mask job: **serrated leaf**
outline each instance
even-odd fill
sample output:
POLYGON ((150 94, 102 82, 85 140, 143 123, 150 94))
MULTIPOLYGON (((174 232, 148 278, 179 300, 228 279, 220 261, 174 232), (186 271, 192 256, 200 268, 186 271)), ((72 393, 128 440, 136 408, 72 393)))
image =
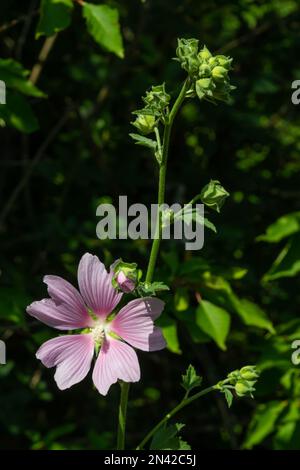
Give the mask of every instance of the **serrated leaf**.
POLYGON ((153 150, 156 151, 157 146, 157 142, 151 139, 145 137, 138 134, 130 133, 129 135, 134 141, 135 139, 135 144, 138 145, 144 146, 153 150))
POLYGON ((86 20, 88 31, 97 43, 105 49, 117 55, 118 57, 123 58, 124 56, 123 42, 120 30, 119 17, 118 10, 107 5, 96 5, 84 2, 83 7, 83 15, 86 20))
POLYGON ((40 17, 37 27, 36 32, 36 39, 43 35, 47 36, 51 36, 60 31, 66 28, 70 25, 71 21, 71 15, 74 4, 72 0, 42 0, 41 4, 40 17))
POLYGON ((192 209, 185 209, 177 214, 175 214, 175 219, 178 220, 182 220, 188 225, 192 223, 192 221, 194 221, 200 225, 205 226, 209 229, 216 233, 217 233, 217 230, 214 224, 207 219, 207 218, 202 216, 196 209, 190 208, 192 209))
POLYGON ((196 323, 207 335, 211 337, 222 350, 226 350, 225 342, 230 328, 230 316, 227 311, 208 301, 202 300, 199 305, 196 311, 196 323))
POLYGON ((180 423, 176 423, 175 425, 169 425, 162 426, 154 435, 150 447, 151 450, 190 450, 190 446, 184 441, 181 438, 178 434, 185 425, 180 423))
POLYGON ((191 391, 193 389, 197 387, 200 387, 202 383, 202 377, 198 376, 195 370, 195 368, 191 365, 190 364, 184 375, 182 375, 182 384, 183 388, 187 391, 191 391))

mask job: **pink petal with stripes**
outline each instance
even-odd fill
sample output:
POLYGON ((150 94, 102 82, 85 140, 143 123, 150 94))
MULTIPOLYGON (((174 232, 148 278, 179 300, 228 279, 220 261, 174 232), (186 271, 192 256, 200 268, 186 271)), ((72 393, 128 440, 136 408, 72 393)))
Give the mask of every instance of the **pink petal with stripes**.
POLYGON ((73 385, 83 380, 89 372, 94 352, 94 342, 91 334, 84 334, 80 335, 69 335, 57 337, 46 342, 40 347, 35 356, 48 368, 56 366, 56 372, 54 377, 59 389, 63 390, 69 388, 73 385))
POLYGON ((121 341, 111 338, 106 338, 101 347, 93 372, 93 381, 100 394, 106 395, 111 385, 115 383, 118 379, 127 382, 136 382, 140 380, 140 369, 138 359, 136 353, 133 348, 121 341))
POLYGON ((118 293, 116 289, 112 285, 112 281, 113 271, 107 272, 103 263, 101 263, 97 256, 87 253, 81 258, 78 269, 78 282, 81 294, 86 304, 98 315, 105 318, 109 314, 110 314, 122 298, 122 293, 118 293))
POLYGON ((124 307, 123 307, 110 324, 110 330, 115 333, 131 345, 145 351, 153 351, 163 349, 166 344, 160 329, 154 327, 153 320, 161 314, 165 303, 156 298, 149 298, 137 299, 130 302, 124 307))

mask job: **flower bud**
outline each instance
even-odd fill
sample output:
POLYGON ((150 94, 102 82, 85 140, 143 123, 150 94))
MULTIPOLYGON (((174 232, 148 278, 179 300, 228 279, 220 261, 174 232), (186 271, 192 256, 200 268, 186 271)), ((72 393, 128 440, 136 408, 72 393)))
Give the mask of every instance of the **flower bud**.
POLYGON ((203 78, 207 78, 211 76, 211 68, 206 64, 201 64, 199 68, 199 77, 203 78))
POLYGON ((114 272, 112 283, 115 288, 125 293, 130 293, 135 289, 138 275, 136 263, 126 263, 121 260, 119 260, 113 268, 114 272))
POLYGON ((125 293, 127 293, 131 292, 135 289, 136 281, 125 275, 126 274, 122 271, 120 271, 117 276, 116 279, 119 289, 125 293))
POLYGON ((197 76, 200 63, 198 55, 198 40, 194 39, 186 39, 178 39, 178 45, 176 50, 176 54, 180 62, 183 69, 187 71, 190 76, 196 77, 197 76))
POLYGON ((227 71, 224 67, 220 66, 217 66, 213 68, 212 73, 212 77, 217 81, 222 81, 227 79, 228 72, 227 71))
POLYGON ((242 378, 243 379, 249 381, 256 381, 259 376, 259 374, 255 366, 244 366, 240 371, 240 375, 242 378))
POLYGON ((229 71, 232 67, 231 66, 233 59, 229 57, 222 55, 216 55, 215 58, 219 65, 223 67, 227 70, 229 71))
POLYGON ((198 56, 201 60, 205 61, 209 60, 212 56, 212 55, 206 46, 204 46, 200 51, 198 54, 198 56))
POLYGON ((200 196, 201 200, 205 205, 218 212, 219 212, 229 194, 221 185, 219 181, 215 180, 211 180, 202 190, 200 196))
POLYGON ((241 397, 248 395, 252 396, 252 392, 255 391, 254 387, 253 386, 255 382, 253 382, 245 380, 239 380, 235 385, 235 391, 238 396, 241 397))
POLYGON ((156 121, 155 116, 154 116, 150 114, 139 114, 135 120, 135 121, 131 123, 142 133, 140 134, 146 135, 154 131, 155 125, 156 125, 156 121))

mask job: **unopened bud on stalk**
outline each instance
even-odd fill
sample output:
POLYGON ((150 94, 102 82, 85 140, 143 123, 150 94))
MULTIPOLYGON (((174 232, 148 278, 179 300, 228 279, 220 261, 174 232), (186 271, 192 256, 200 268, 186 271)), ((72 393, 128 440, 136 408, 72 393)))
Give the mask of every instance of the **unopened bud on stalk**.
POLYGON ((138 274, 137 267, 137 263, 126 263, 121 260, 114 266, 114 274, 112 282, 113 286, 117 289, 125 293, 129 293, 135 290, 138 274))
POLYGON ((142 133, 140 134, 146 135, 154 131, 155 125, 156 125, 156 121, 155 116, 148 114, 150 115, 144 114, 139 114, 135 120, 135 121, 131 123, 142 133))
POLYGON ((219 212, 229 194, 221 185, 219 181, 215 180, 211 180, 207 185, 203 187, 200 196, 202 202, 208 207, 219 212))

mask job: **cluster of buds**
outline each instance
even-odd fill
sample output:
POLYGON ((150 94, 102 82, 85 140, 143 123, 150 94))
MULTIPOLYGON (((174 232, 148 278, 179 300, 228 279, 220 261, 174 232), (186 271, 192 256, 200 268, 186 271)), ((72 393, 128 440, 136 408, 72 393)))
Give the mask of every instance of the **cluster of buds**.
POLYGON ((219 181, 215 180, 211 180, 208 184, 204 186, 200 194, 200 198, 203 203, 208 207, 218 212, 219 212, 229 194, 222 186, 219 181))
POLYGON ((259 373, 256 366, 252 366, 243 366, 240 370, 236 370, 228 374, 226 379, 218 383, 217 388, 222 392, 228 391, 231 389, 235 391, 236 395, 240 397, 249 396, 253 398, 253 393, 255 390, 255 385, 259 377, 259 373))
POLYGON ((138 271, 136 263, 126 263, 119 259, 113 267, 114 274, 112 279, 112 283, 113 287, 122 292, 127 293, 133 292, 135 290, 138 278, 138 271))
POLYGON ((194 90, 200 99, 205 99, 214 103, 218 100, 228 102, 230 97, 230 93, 235 87, 229 83, 228 73, 231 69, 232 58, 222 55, 217 55, 213 56, 206 46, 199 50, 199 41, 195 39, 178 39, 178 44, 176 52, 177 57, 183 69, 186 70, 192 81, 194 90))
POLYGON ((170 95, 166 93, 164 84, 161 85, 154 86, 148 91, 143 99, 145 106, 143 109, 132 112, 137 116, 135 120, 132 124, 138 129, 141 134, 145 135, 149 134, 154 131, 160 119, 164 123, 164 118, 166 114, 170 100, 170 95))

